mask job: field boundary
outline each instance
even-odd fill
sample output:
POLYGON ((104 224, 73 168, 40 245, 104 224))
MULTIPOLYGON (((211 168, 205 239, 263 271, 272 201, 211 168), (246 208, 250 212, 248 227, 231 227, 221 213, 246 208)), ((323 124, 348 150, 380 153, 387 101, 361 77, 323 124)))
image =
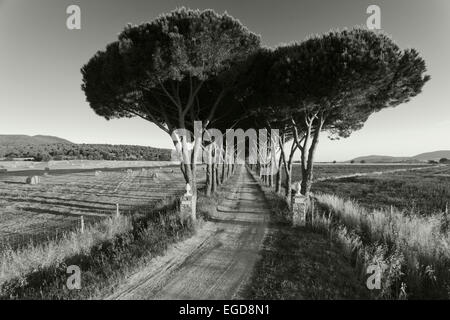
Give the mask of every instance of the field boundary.
POLYGON ((362 173, 355 173, 353 174, 336 176, 319 178, 314 181, 317 182, 331 180, 336 180, 354 177, 373 176, 381 175, 385 174, 402 172, 415 171, 421 170, 428 169, 432 167, 441 167, 446 165, 437 165, 433 166, 429 165, 427 166, 415 168, 405 168, 397 169, 382 171, 377 171, 362 173))

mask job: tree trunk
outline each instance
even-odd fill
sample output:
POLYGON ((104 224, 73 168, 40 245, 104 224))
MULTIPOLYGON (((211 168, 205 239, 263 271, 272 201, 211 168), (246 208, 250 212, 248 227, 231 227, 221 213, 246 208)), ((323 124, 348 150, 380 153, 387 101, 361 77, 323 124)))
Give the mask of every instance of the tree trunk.
POLYGON ((220 171, 219 168, 219 164, 217 164, 215 165, 216 173, 216 185, 219 186, 220 186, 220 174, 219 176, 220 171))
POLYGON ((208 163, 206 169, 207 167, 206 174, 206 196, 209 197, 211 196, 212 186, 212 180, 211 165, 212 164, 208 163))
POLYGON ((289 204, 291 204, 292 196, 292 186, 291 188, 292 182, 292 161, 289 161, 288 163, 286 173, 287 171, 286 184, 286 189, 285 191, 286 195, 286 199, 289 204))
POLYGON ((184 163, 183 165, 183 169, 185 173, 186 179, 186 183, 189 184, 194 195, 194 187, 196 186, 195 181, 192 170, 192 166, 189 164, 184 163))
POLYGON ((197 194, 197 161, 199 154, 201 150, 202 141, 202 137, 197 137, 194 142, 194 146, 192 154, 191 164, 192 178, 192 187, 191 185, 192 190, 192 194, 196 196, 197 194))
POLYGON ((312 186, 312 179, 313 177, 312 172, 312 168, 310 169, 308 169, 305 175, 305 179, 303 179, 301 184, 302 188, 301 193, 307 197, 309 197, 311 188, 312 186))
POLYGON ((206 169, 206 196, 209 197, 211 196, 212 188, 212 158, 211 160, 212 154, 211 148, 212 147, 208 146, 206 148, 207 153, 207 157, 206 162, 207 162, 206 169))
POLYGON ((189 183, 189 179, 186 172, 184 168, 184 164, 182 160, 180 163, 180 169, 182 173, 186 183, 189 183))
POLYGON ((311 188, 311 184, 312 172, 307 170, 309 169, 306 166, 305 169, 302 165, 302 173, 301 190, 301 194, 305 195, 309 194, 310 188, 311 188))
POLYGON ((180 169, 187 184, 191 182, 191 178, 189 174, 190 170, 186 165, 187 161, 186 160, 186 155, 183 146, 186 146, 180 140, 176 141, 174 139, 173 143, 177 152, 180 156, 180 169))
POLYGON ((268 186, 271 187, 273 186, 273 181, 272 170, 273 172, 272 162, 269 163, 267 167, 268 171, 268 179, 267 183, 268 181, 268 186))
POLYGON ((276 177, 276 190, 275 190, 277 194, 281 194, 282 186, 282 170, 284 166, 285 159, 284 154, 285 156, 284 148, 286 136, 284 132, 284 130, 280 137, 279 144, 280 150, 280 154, 278 164, 278 169, 276 177))
POLYGON ((217 189, 216 178, 216 165, 217 164, 213 163, 211 168, 212 172, 211 178, 212 180, 212 191, 213 195, 215 193, 217 189))
POLYGON ((190 185, 192 192, 193 195, 196 195, 196 181, 195 172, 193 172, 193 168, 196 166, 192 164, 192 157, 194 156, 194 152, 190 157, 188 150, 187 143, 185 137, 181 137, 181 151, 182 171, 185 177, 186 183, 190 185))
POLYGON ((309 154, 308 144, 310 139, 312 127, 312 122, 307 121, 307 130, 303 144, 303 147, 301 151, 301 171, 302 175, 301 186, 301 193, 305 195, 305 191, 307 188, 308 180, 307 175, 308 177, 308 163, 307 159, 309 154))
POLYGON ((226 177, 225 174, 225 163, 224 160, 221 166, 222 168, 221 177, 221 181, 222 185, 224 183, 226 178, 224 177, 226 177))
POLYGON ((278 170, 276 174, 275 189, 276 193, 280 194, 281 193, 282 179, 282 167, 283 165, 282 160, 282 156, 280 153, 280 157, 278 166, 278 170))
POLYGON ((193 190, 194 184, 193 174, 192 169, 190 162, 191 161, 187 151, 187 145, 184 141, 183 144, 183 167, 186 179, 186 183, 190 184, 192 190, 193 190))
POLYGON ((265 171, 265 166, 263 163, 261 166, 261 170, 260 175, 262 183, 265 185, 266 180, 264 179, 266 178, 265 171))
POLYGON ((313 165, 314 157, 317 146, 319 142, 320 133, 322 129, 324 121, 323 117, 319 116, 316 120, 317 121, 311 145, 308 151, 307 163, 304 166, 302 158, 302 181, 301 186, 302 188, 301 193, 307 197, 309 197, 313 179, 313 165))
POLYGON ((291 188, 292 182, 292 173, 293 161, 293 157, 297 148, 297 147, 294 143, 292 144, 287 164, 285 160, 285 158, 283 158, 286 176, 286 188, 285 193, 287 202, 290 204, 292 199, 292 186, 291 188))
POLYGON ((225 168, 224 167, 225 173, 225 180, 228 180, 229 176, 229 172, 227 171, 229 171, 228 164, 224 164, 225 168))

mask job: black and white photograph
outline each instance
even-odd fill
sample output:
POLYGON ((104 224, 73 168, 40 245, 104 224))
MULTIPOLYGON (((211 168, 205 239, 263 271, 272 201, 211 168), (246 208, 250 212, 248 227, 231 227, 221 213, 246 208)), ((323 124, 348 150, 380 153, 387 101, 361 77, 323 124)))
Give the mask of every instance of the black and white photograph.
POLYGON ((165 300, 167 319, 245 317, 274 319, 283 308, 300 308, 311 300, 450 300, 450 40, 450 0, 126 0, 0 0, 0 300, 144 300, 155 309, 165 300))

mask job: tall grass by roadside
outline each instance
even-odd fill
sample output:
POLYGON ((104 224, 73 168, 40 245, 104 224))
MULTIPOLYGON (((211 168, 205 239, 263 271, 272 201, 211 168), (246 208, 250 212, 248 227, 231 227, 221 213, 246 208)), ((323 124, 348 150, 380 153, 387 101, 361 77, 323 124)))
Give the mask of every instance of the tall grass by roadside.
MULTIPOLYGON (((261 258, 256 264, 254 271, 242 295, 246 299, 283 299, 363 299, 368 297, 364 283, 354 274, 354 270, 347 259, 342 253, 341 246, 335 241, 329 241, 327 236, 305 227, 291 227, 292 212, 284 196, 277 194, 269 187, 261 183, 260 186, 264 194, 271 212, 268 231, 265 237, 263 247, 260 252, 261 258)), ((250 171, 258 182, 260 178, 250 171)))
POLYGON ((68 257, 80 254, 86 254, 95 246, 100 243, 111 240, 116 236, 130 231, 132 227, 132 222, 130 216, 122 216, 108 218, 87 226, 83 233, 76 231, 66 232, 56 239, 38 244, 31 243, 21 249, 6 248, 0 252, 0 285, 15 278, 20 278, 31 272, 40 269, 53 267, 62 262, 68 257))
POLYGON ((450 247, 449 218, 448 213, 437 214, 425 217, 418 215, 411 215, 407 216, 395 209, 370 211, 349 200, 345 200, 334 195, 324 194, 316 194, 315 198, 320 207, 312 213, 312 227, 327 232, 340 242, 363 277, 367 277, 366 270, 369 265, 376 265, 383 269, 381 290, 372 291, 373 297, 392 299, 404 298, 417 299, 448 299, 450 295, 450 247))
POLYGON ((98 299, 109 295, 121 282, 156 256, 164 254, 169 245, 192 236, 204 220, 208 220, 219 202, 227 193, 226 187, 234 181, 234 177, 218 188, 218 193, 207 199, 200 190, 197 202, 197 220, 194 224, 191 219, 181 220, 179 212, 179 202, 177 198, 170 198, 159 201, 150 208, 145 206, 135 208, 130 214, 110 218, 87 226, 82 235, 79 231, 67 232, 55 239, 50 239, 44 243, 28 245, 20 249, 6 248, 0 252, 0 299, 98 299), (70 274, 67 274, 67 266, 77 265, 81 271, 81 290, 69 290, 66 283, 70 274))
POLYGON ((35 246, 30 246, 18 252, 8 251, 2 258, 2 267, 4 274, 4 279, 0 286, 0 299, 84 299, 97 298, 106 295, 129 274, 156 256, 164 253, 168 245, 192 235, 196 229, 191 220, 181 221, 179 213, 178 201, 172 200, 162 201, 153 208, 139 207, 129 216, 107 220, 88 227, 83 234, 69 233, 62 237, 59 241, 35 246), (68 290, 66 283, 68 278, 67 267, 76 264, 81 270, 81 290, 68 290), (18 271, 7 270, 14 268, 18 271))

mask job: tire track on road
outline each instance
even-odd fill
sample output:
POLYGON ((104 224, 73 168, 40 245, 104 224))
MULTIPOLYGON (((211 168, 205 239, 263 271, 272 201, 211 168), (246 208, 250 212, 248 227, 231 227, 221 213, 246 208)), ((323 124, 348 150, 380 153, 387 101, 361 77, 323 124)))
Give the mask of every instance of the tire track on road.
POLYGON ((239 294, 252 273, 255 264, 260 257, 260 253, 267 228, 270 212, 268 205, 258 183, 243 166, 234 185, 233 200, 228 199, 222 203, 218 212, 198 232, 195 236, 171 247, 165 255, 151 260, 149 264, 131 276, 106 299, 225 299, 240 298, 239 294))

